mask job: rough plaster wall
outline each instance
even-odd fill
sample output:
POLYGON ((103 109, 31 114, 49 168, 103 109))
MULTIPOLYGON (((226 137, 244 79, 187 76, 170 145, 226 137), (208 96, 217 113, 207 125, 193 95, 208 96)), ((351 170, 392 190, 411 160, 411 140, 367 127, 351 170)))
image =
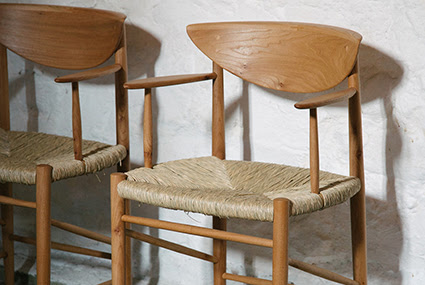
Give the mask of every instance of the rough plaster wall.
MULTIPOLYGON (((148 76, 211 71, 211 63, 190 41, 185 31, 186 25, 194 22, 251 20, 301 21, 341 26, 360 32, 365 37, 360 49, 367 202, 369 284, 425 284, 425 221, 425 162, 423 152, 425 145, 424 51, 425 47, 425 2, 421 0, 345 0, 272 0, 268 1, 190 0, 99 1, 91 0, 44 1, 31 2, 91 7, 115 10, 127 14, 130 79, 148 76)), ((306 96, 284 95, 244 83, 226 73, 226 138, 228 158, 275 162, 304 166, 308 166, 308 116, 306 111, 295 110, 292 103, 306 96)), ((192 85, 162 88, 155 91, 155 158, 157 162, 210 153, 210 83, 198 83, 192 85)), ((53 83, 53 78, 64 73, 28 63, 14 55, 10 55, 12 120, 13 129, 25 129, 70 135, 70 86, 53 83)), ((321 265, 349 276, 351 272, 348 206, 344 205, 320 213, 291 219, 290 253, 292 257, 321 265)), ((72 179, 54 184, 53 216, 106 233, 109 229, 108 174, 113 170, 80 180, 72 179), (71 191, 70 186, 79 186, 88 190, 71 191)), ((143 254, 134 258, 134 271, 141 284, 211 284, 212 268, 209 264, 135 242, 133 252, 143 254)), ((112 78, 82 83, 83 133, 86 138, 114 142, 114 119, 112 78)), ((346 104, 339 104, 319 110, 319 125, 322 169, 344 174, 348 173, 346 104)), ((53 279, 68 284, 93 284, 109 279, 109 263, 53 252, 53 279)), ((230 272, 269 278, 271 274, 269 250, 229 243, 228 268, 230 272)), ((130 91, 131 159, 135 166, 142 165, 141 141, 142 91, 130 91)), ((210 219, 199 215, 162 211, 150 207, 133 205, 134 213, 163 218, 178 217, 181 221, 199 225, 210 225, 210 219)), ((265 237, 271 237, 271 225, 253 222, 231 221, 229 229, 245 233, 252 229, 265 237)), ((212 244, 201 239, 152 230, 152 234, 209 251, 212 244)), ((17 232, 33 233, 33 212, 16 209, 17 232)), ((16 244, 19 260, 18 269, 34 274, 34 260, 22 256, 35 254, 33 249, 16 244)), ((297 284, 327 284, 331 283, 291 269, 290 280, 297 284)), ((87 241, 63 235, 60 231, 54 231, 55 239, 83 244, 87 241)), ((33 189, 29 187, 16 187, 17 196, 31 197, 33 189)))

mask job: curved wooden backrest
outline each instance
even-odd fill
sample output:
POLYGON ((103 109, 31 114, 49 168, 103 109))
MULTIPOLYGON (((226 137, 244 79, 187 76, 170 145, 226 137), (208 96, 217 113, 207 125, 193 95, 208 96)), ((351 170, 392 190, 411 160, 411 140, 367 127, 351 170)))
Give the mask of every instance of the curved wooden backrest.
POLYGON ((349 30, 328 26, 298 23, 280 22, 229 22, 227 23, 212 23, 194 24, 187 27, 188 34, 197 47, 211 59, 223 68, 249 82, 272 89, 293 92, 318 92, 334 87, 348 76, 355 64, 361 39, 361 35, 349 30))
POLYGON ((43 5, 13 4, 0 4, 0 43, 21 56, 37 63, 52 67, 67 69, 84 69, 96 66, 107 60, 113 53, 118 46, 123 32, 123 26, 126 16, 120 13, 93 9, 43 5))

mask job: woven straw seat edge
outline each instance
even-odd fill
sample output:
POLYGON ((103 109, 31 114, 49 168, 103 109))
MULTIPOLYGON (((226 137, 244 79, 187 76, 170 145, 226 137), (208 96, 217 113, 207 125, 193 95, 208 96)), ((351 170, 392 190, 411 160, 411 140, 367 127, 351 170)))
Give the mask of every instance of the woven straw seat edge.
POLYGON ((0 183, 10 182, 31 185, 36 184, 36 166, 42 164, 47 164, 52 166, 52 181, 56 181, 90 173, 94 173, 117 164, 125 158, 127 154, 126 148, 121 145, 110 145, 94 141, 83 140, 83 161, 75 160, 73 152, 73 138, 32 132, 21 132, 9 131, 10 155, 0 154, 0 183))
POLYGON ((197 158, 174 161, 156 165, 153 169, 141 168, 127 172, 128 179, 118 184, 118 193, 123 198, 170 209, 181 210, 226 218, 239 218, 263 221, 273 221, 273 199, 283 197, 291 201, 291 216, 309 213, 327 208, 342 203, 352 197, 360 190, 361 184, 359 179, 321 171, 320 194, 315 194, 310 192, 308 169, 299 168, 267 163, 239 161, 223 161, 213 157, 197 158), (274 181, 266 178, 258 185, 254 185, 263 177, 270 175, 280 178, 282 173, 289 170, 295 171, 290 178, 284 183, 287 187, 280 185, 278 179, 274 181), (228 176, 229 170, 233 174, 228 176), (248 175, 245 179, 243 175, 248 175))

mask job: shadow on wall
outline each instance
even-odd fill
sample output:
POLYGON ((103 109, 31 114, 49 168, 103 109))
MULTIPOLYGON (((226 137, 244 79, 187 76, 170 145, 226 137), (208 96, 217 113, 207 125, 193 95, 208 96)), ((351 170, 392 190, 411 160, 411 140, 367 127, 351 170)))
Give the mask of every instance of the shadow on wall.
MULTIPOLYGON (((392 284, 397 285, 402 283, 402 277, 399 270, 399 263, 403 240, 402 226, 398 210, 394 174, 395 163, 400 154, 402 143, 400 132, 400 128, 393 119, 392 91, 402 79, 403 69, 396 61, 389 56, 367 45, 361 45, 360 52, 360 68, 362 99, 363 105, 378 100, 382 102, 386 117, 386 135, 385 146, 386 184, 386 201, 366 197, 367 211, 368 249, 368 279, 378 284, 392 284)), ((303 260, 335 271, 346 276, 352 276, 351 247, 350 228, 349 222, 350 218, 348 203, 319 212, 291 218, 290 233, 290 254, 292 258, 303 260)), ((267 273, 256 271, 254 264, 257 257, 271 265, 271 250, 239 244, 231 243, 228 250, 244 253, 245 266, 241 270, 246 272, 234 272, 236 273, 268 278, 267 273)), ((251 145, 249 132, 250 122, 248 84, 244 83, 241 97, 226 109, 226 116, 231 115, 240 105, 243 121, 243 156, 245 160, 251 160, 251 145)), ((263 237, 272 238, 272 226, 268 223, 238 220, 237 222, 229 221, 229 230, 247 234, 254 232, 261 232, 263 237)), ((311 282, 309 275, 291 268, 290 280, 299 283, 311 282)), ((296 97, 292 94, 286 94, 285 98, 300 100, 300 96, 296 97)), ((268 91, 274 95, 282 96, 282 92, 268 91)), ((364 130, 368 127, 363 120, 364 130)), ((335 104, 338 109, 343 104, 335 104)), ((365 157, 366 163, 369 158, 365 157)))
MULTIPOLYGON (((129 80, 137 79, 142 75, 146 75, 146 77, 155 77, 155 63, 160 53, 161 43, 154 37, 146 33, 147 37, 142 37, 138 31, 138 27, 128 24, 127 28, 128 50, 129 55, 133 60, 128 62, 129 68, 129 80)), ((144 265, 141 254, 135 254, 132 259, 132 263, 135 269, 133 272, 133 278, 139 280, 149 277, 149 285, 157 284, 159 279, 159 269, 160 267, 158 255, 159 249, 155 246, 151 246, 145 243, 133 240, 132 243, 133 252, 139 253, 143 251, 143 247, 147 248, 149 252, 149 259, 148 266, 144 265), (143 271, 136 270, 143 267, 143 271)), ((152 94, 152 113, 153 135, 153 149, 152 153, 153 163, 156 164, 158 151, 157 146, 157 120, 159 113, 158 102, 156 98, 156 92, 155 88, 151 90, 152 94)), ((158 208, 145 205, 141 209, 134 201, 131 210, 134 215, 143 216, 155 219, 159 219, 159 212, 158 208)), ((147 228, 148 234, 158 238, 158 230, 154 228, 147 228)), ((141 232, 143 228, 134 224, 133 227, 141 232)), ((132 169, 142 166, 133 164, 131 166, 132 169)), ((143 113, 143 107, 136 112, 143 113)), ((143 95, 144 89, 137 92, 143 95)), ((138 125, 143 126, 143 121, 141 120, 138 125)), ((131 97, 131 91, 129 91, 129 97, 131 97)), ((136 147, 142 148, 142 144, 136 147)))
MULTIPOLYGON (((116 170, 107 170, 102 173, 59 181, 52 185, 52 218, 76 224, 85 228, 109 235, 110 229, 109 174, 116 170), (72 195, 68 190, 82 184, 91 191, 73 191, 72 195), (94 217, 89 219, 86 217, 94 217)), ((126 24, 127 39, 128 75, 129 80, 145 76, 154 76, 154 67, 160 51, 161 45, 160 41, 146 31, 134 25, 126 24)), ((27 131, 39 131, 39 113, 36 100, 37 96, 50 95, 55 96, 55 94, 37 94, 36 87, 38 70, 43 74, 53 78, 71 73, 71 72, 47 67, 25 60, 25 68, 22 72, 21 76, 14 80, 10 80, 9 86, 11 102, 13 97, 17 96, 25 87, 25 101, 28 112, 27 131)), ((35 236, 35 227, 34 212, 16 207, 15 212, 16 225, 15 229, 17 233, 24 232, 29 236, 35 236)), ((30 186, 14 185, 15 196, 23 199, 34 200, 35 187, 30 186)), ((115 76, 111 76, 90 80, 89 83, 101 87, 108 85, 108 94, 113 96, 114 90, 113 84, 115 76)), ((23 273, 27 273, 34 268, 35 261, 33 256, 29 256, 17 270, 23 273)), ((68 234, 64 235, 52 228, 52 241, 68 241, 72 243, 76 241, 68 234)), ((76 242, 87 246, 92 245, 99 250, 110 251, 109 247, 101 246, 97 243, 82 239, 76 242)), ((55 118, 58 122, 72 119, 64 116, 55 118)), ((154 114, 158 114, 155 97, 153 96, 154 114)), ((78 259, 70 258, 69 263, 82 264, 78 259)), ((108 275, 110 270, 109 265, 99 262, 100 267, 107 268, 108 275)), ((112 64, 115 60, 112 58, 102 65, 112 64)), ((69 91, 68 94, 59 94, 60 99, 70 95, 69 91)), ((158 216, 157 210, 151 212, 154 218, 158 216)), ((88 258, 81 257, 83 264, 88 258)), ((52 80, 52 90, 56 83, 52 80)), ((29 253, 35 256, 35 250, 29 253)), ((151 264, 156 264, 154 259, 151 264)), ((71 105, 63 107, 71 108, 71 105)), ((97 105, 90 108, 97 108, 97 105)))

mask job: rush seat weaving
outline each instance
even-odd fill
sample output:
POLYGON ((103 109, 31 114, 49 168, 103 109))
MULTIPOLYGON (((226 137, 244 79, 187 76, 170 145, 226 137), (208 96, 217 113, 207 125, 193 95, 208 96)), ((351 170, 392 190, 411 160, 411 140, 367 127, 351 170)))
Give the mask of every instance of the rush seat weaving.
POLYGON ((361 185, 359 179, 320 171, 320 195, 311 193, 310 184, 310 174, 308 169, 286 166, 277 164, 254 162, 221 160, 215 157, 202 157, 168 162, 156 165, 152 169, 146 168, 140 168, 127 172, 128 179, 118 184, 118 193, 124 198, 162 207, 206 214, 226 218, 239 218, 264 221, 273 221, 273 198, 288 198, 291 202, 291 215, 298 215, 308 213, 339 204, 349 199, 360 190, 361 185))
POLYGON ((10 131, 8 134, 8 141, 4 142, 0 141, 0 150, 2 146, 8 144, 10 148, 9 155, 2 155, 0 152, 0 183, 9 182, 27 184, 36 184, 36 167, 40 164, 47 164, 52 166, 52 180, 55 181, 76 176, 95 172, 115 165, 124 159, 127 155, 127 151, 125 147, 121 145, 110 145, 94 141, 83 140, 83 161, 74 159, 73 139, 67 137, 29 132, 18 132, 10 131))

